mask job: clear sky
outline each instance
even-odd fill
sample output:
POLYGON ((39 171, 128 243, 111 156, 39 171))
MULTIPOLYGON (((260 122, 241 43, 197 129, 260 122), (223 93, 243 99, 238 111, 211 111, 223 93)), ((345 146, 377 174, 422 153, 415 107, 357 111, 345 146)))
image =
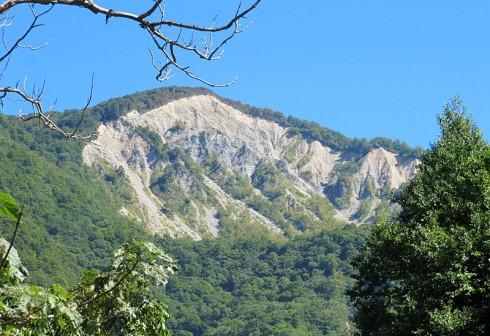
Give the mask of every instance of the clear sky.
MULTIPOLYGON (((265 107, 304 119, 314 121, 352 137, 367 138, 382 136, 400 139, 414 146, 427 147, 438 135, 436 116, 457 92, 481 129, 490 135, 490 1, 418 0, 264 0, 250 18, 258 17, 252 26, 229 43, 221 60, 213 64, 187 60, 196 73, 212 81, 225 82, 238 76, 238 82, 231 87, 214 90, 219 94, 254 106, 265 107)), ((50 45, 36 52, 20 51, 12 58, 1 85, 9 85, 28 76, 27 85, 46 83, 43 100, 47 108, 56 101, 55 110, 83 107, 88 96, 91 75, 95 75, 93 103, 135 92, 166 85, 203 86, 181 74, 164 83, 155 81, 148 48, 153 43, 137 25, 113 17, 106 26, 104 17, 75 8, 63 8, 59 6, 41 20, 46 25, 37 29, 30 42, 35 44, 50 38, 50 45)), ((233 10, 239 0, 167 0, 167 17, 205 24, 211 21, 217 12, 223 21, 233 10)), ((9 14, 17 14, 16 25, 6 32, 12 35, 26 18, 18 8, 9 14)), ((101 1, 108 6, 130 6, 144 1, 101 1)), ((9 102, 3 112, 17 114, 19 107, 9 102)))

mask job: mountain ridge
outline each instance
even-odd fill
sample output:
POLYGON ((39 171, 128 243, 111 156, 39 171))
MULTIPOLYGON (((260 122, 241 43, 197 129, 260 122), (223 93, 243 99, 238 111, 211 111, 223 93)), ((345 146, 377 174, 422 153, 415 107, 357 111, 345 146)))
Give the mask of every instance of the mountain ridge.
MULTIPOLYGON (((291 144, 282 154, 282 159, 273 164, 254 158, 253 150, 242 148, 239 156, 244 165, 235 167, 242 173, 233 173, 221 159, 218 152, 213 150, 196 161, 182 149, 186 146, 195 149, 194 158, 206 147, 191 146, 192 142, 185 140, 186 125, 175 123, 167 131, 169 137, 179 138, 184 147, 170 146, 157 133, 146 127, 135 127, 131 135, 151 153, 145 161, 166 163, 149 176, 149 189, 163 204, 155 210, 176 222, 180 221, 186 223, 196 239, 220 237, 224 239, 252 234, 256 235, 293 236, 343 226, 344 222, 334 216, 342 211, 344 220, 353 217, 359 222, 371 222, 374 215, 385 217, 390 215, 392 209, 388 199, 393 189, 382 180, 376 182, 372 177, 375 173, 363 174, 369 179, 357 186, 352 183, 354 175, 361 171, 365 155, 373 148, 363 146, 369 141, 358 142, 359 147, 351 146, 349 151, 332 151, 310 137, 297 142, 292 139, 308 129, 297 132, 289 128, 284 140, 291 144), (301 181, 307 179, 318 180, 325 161, 315 159, 336 152, 330 165, 334 164, 335 174, 330 175, 326 184, 318 184, 314 187, 301 181), (296 187, 295 182, 311 196, 307 197, 296 187), (259 163, 252 170, 247 162, 259 163), (357 206, 348 212, 352 202, 357 206)), ((92 267, 100 268, 118 245, 131 239, 150 240, 156 238, 148 229, 134 190, 124 170, 102 161, 90 166, 84 164, 82 154, 86 142, 68 141, 58 134, 31 122, 19 122, 14 116, 0 115, 0 146, 2 162, 0 166, 0 190, 10 194, 19 202, 25 199, 25 225, 16 245, 22 258, 32 275, 31 282, 46 286, 51 280, 61 284, 71 284, 86 269, 92 267)), ((162 106, 179 98, 194 96, 201 90, 175 87, 147 91, 126 97, 116 98, 88 109, 79 126, 81 110, 71 110, 64 113, 54 112, 51 116, 67 133, 78 127, 81 135, 94 134, 106 119, 108 125, 128 113, 136 106, 144 106, 148 112, 158 102, 162 106)), ((406 160, 412 163, 415 158, 402 153, 396 154, 379 150, 381 156, 394 156, 403 166, 406 160)), ((13 228, 5 224, 2 231, 6 238, 11 236, 13 228)), ((221 145, 227 141, 225 136, 216 132, 214 138, 221 145)), ((135 155, 131 164, 139 163, 135 155)))
MULTIPOLYGON (((169 86, 138 92, 107 100, 89 108, 86 118, 91 118, 92 122, 85 122, 85 126, 97 128, 94 124, 112 121, 134 110, 144 113, 178 99, 200 95, 210 95, 248 115, 275 122, 281 126, 290 128, 290 132, 303 134, 308 141, 316 140, 328 147, 341 151, 361 149, 365 152, 371 149, 381 147, 406 157, 417 157, 423 149, 419 147, 412 148, 404 142, 380 136, 375 137, 369 140, 364 138, 350 138, 337 131, 331 129, 312 121, 302 120, 293 116, 286 116, 280 112, 274 111, 268 108, 255 107, 239 101, 223 97, 204 87, 185 87, 169 86)), ((78 121, 77 117, 81 111, 72 109, 64 111, 75 116, 67 124, 66 119, 61 121, 69 126, 74 127, 78 121)))
POLYGON ((142 207, 132 212, 123 211, 148 224, 147 228, 153 233, 178 235, 185 234, 197 240, 208 234, 216 235, 215 229, 219 226, 209 212, 219 215, 230 210, 232 217, 253 217, 254 221, 270 227, 270 222, 258 219, 257 212, 272 222, 276 229, 291 234, 323 227, 322 218, 309 205, 310 199, 317 197, 323 208, 330 212, 329 221, 333 223, 339 220, 360 223, 373 220, 382 205, 386 211, 386 196, 392 189, 397 188, 415 172, 417 159, 392 153, 380 147, 363 152, 348 150, 341 152, 325 146, 318 140, 304 139, 303 135, 292 127, 283 127, 279 123, 250 115, 236 109, 213 94, 201 93, 174 100, 154 109, 142 113, 134 110, 98 127, 96 142, 84 146, 83 157, 85 163, 92 166, 108 164, 114 169, 122 167, 132 186, 142 207), (212 178, 208 160, 214 156, 217 165, 221 165, 222 174, 238 174, 249 190, 248 195, 229 204, 224 201, 237 198, 220 185, 220 177, 212 178), (166 208, 169 199, 180 193, 188 196, 192 188, 193 197, 186 197, 182 204, 175 204, 166 208), (164 157, 173 152, 172 160, 182 161, 182 167, 172 167, 164 157), (266 206, 274 207, 284 215, 268 213, 263 213, 266 206), (198 201, 199 193, 210 199, 198 201), (268 179, 276 179, 273 187, 268 179), (222 198, 223 192, 230 197, 222 198))

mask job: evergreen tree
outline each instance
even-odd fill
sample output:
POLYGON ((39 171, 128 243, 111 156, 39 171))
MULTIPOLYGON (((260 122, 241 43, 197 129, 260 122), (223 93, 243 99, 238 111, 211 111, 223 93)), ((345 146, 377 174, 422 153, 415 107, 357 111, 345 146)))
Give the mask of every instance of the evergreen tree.
POLYGON ((359 273, 355 277, 357 282, 349 293, 356 309, 354 319, 361 335, 485 335, 490 331, 490 148, 457 96, 444 110, 438 119, 441 129, 440 138, 422 156, 418 174, 395 197, 395 201, 401 205, 401 213, 391 222, 382 223, 374 228, 368 239, 363 253, 353 262, 359 273))

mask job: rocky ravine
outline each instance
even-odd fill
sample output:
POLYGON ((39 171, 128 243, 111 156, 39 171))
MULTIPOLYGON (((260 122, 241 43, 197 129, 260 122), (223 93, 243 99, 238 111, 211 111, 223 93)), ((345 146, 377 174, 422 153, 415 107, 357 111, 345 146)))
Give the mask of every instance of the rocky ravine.
MULTIPOLYGON (((417 164, 416 160, 402 160, 396 155, 381 148, 375 149, 364 156, 335 152, 316 141, 308 142, 297 136, 289 136, 288 129, 268 121, 251 117, 229 106, 212 96, 201 95, 177 100, 143 114, 133 111, 113 122, 99 127, 97 141, 85 146, 83 153, 84 162, 89 165, 107 164, 115 168, 122 167, 133 189, 139 204, 131 209, 121 209, 124 214, 137 218, 156 234, 187 235, 199 240, 203 234, 218 235, 219 223, 214 206, 190 203, 195 209, 197 223, 191 223, 181 216, 162 212, 162 200, 150 188, 153 174, 158 170, 163 170, 170 164, 154 153, 153 145, 143 138, 137 129, 145 128, 157 134, 168 147, 182 149, 196 164, 201 164, 212 154, 217 156, 220 164, 228 170, 242 175, 250 180, 259 164, 266 162, 276 167, 297 190, 284 191, 305 199, 314 195, 330 198, 333 203, 343 201, 343 206, 337 204, 336 217, 358 223, 360 218, 355 218, 363 199, 370 198, 369 211, 364 216, 365 221, 371 218, 380 202, 381 191, 398 187, 413 175, 417 164), (347 175, 342 168, 353 162, 355 156, 355 166, 347 175), (332 195, 324 194, 330 190, 332 195)), ((207 177, 203 170, 202 182, 213 194, 223 208, 229 208, 239 212, 246 212, 249 217, 275 231, 281 231, 275 222, 249 207, 226 192, 219 184, 207 177)), ((193 177, 179 178, 179 185, 184 190, 191 188, 193 177)))

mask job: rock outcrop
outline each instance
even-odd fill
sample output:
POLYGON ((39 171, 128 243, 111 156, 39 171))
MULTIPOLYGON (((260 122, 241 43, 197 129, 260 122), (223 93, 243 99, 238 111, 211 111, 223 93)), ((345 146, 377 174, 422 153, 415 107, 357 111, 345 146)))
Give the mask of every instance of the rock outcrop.
MULTIPOLYGON (((280 204, 285 220, 291 219, 300 211, 314 220, 322 218, 320 212, 311 208, 311 200, 319 198, 334 205, 330 208, 335 218, 359 223, 373 218, 386 193, 397 188, 414 174, 418 162, 414 159, 401 159, 395 154, 381 148, 374 149, 365 155, 336 152, 317 141, 308 141, 273 122, 246 115, 210 95, 200 95, 174 101, 143 114, 133 111, 112 122, 99 126, 96 142, 85 145, 83 152, 84 163, 92 166, 103 163, 114 168, 122 167, 138 201, 131 210, 124 208, 124 213, 139 219, 148 229, 157 234, 186 235, 199 239, 205 235, 217 236, 224 213, 231 218, 245 218, 277 232, 285 230, 285 224, 280 224, 274 215, 264 213, 257 200, 262 198, 271 204, 280 204), (257 178, 257 167, 270 167, 266 174, 276 174, 277 190, 273 192, 274 186, 264 184, 266 180, 257 178), (238 196, 240 190, 232 192, 237 183, 244 183, 244 190, 251 190, 247 195, 238 196), (241 182, 232 182, 232 176, 239 176, 241 182), (370 200, 368 209, 362 204, 362 200, 370 200), (184 200, 177 205, 171 202, 180 198, 184 200), (364 206, 364 214, 359 215, 360 206, 364 206)), ((297 220, 293 226, 300 231, 301 226, 297 220)))

